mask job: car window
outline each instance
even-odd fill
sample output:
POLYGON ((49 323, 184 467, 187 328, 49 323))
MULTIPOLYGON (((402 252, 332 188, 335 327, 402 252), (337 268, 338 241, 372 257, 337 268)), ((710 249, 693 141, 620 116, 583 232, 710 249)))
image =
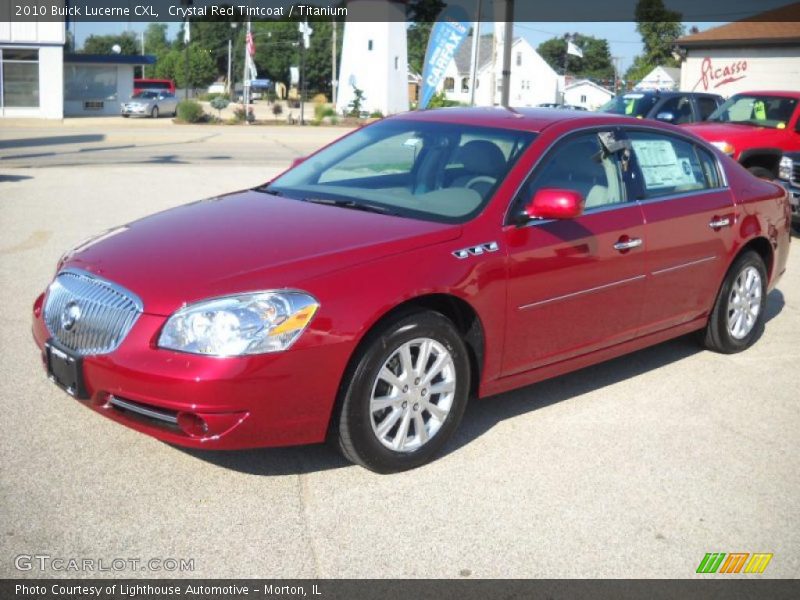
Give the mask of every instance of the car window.
POLYGON ((718 106, 717 102, 714 98, 703 96, 696 97, 698 111, 699 111, 700 120, 706 120, 715 111, 718 106))
POLYGON ((667 99, 658 109, 658 113, 669 112, 673 114, 674 118, 671 122, 675 124, 691 123, 694 120, 692 110, 690 97, 679 95, 667 99))
POLYGON ((780 129, 785 128, 790 120, 798 102, 798 98, 752 94, 743 94, 731 97, 724 103, 709 117, 708 121, 738 123, 760 127, 766 127, 780 129))
POLYGON ((536 134, 532 132, 406 119, 387 119, 359 130, 327 147, 271 183, 264 191, 282 194, 290 198, 337 201, 383 209, 404 216, 447 222, 463 222, 475 216, 489 201, 521 154, 526 150, 536 134))
POLYGON ((714 161, 705 151, 688 142, 671 136, 653 133, 633 131, 628 134, 644 181, 645 197, 649 198, 711 188, 719 186, 719 178, 714 161), (705 160, 700 159, 705 154, 705 160))
POLYGON ((657 99, 656 95, 632 92, 623 95, 617 96, 601 107, 600 111, 610 113, 637 117, 642 118, 646 117, 650 111, 655 105, 657 99))
POLYGON ((533 176, 523 187, 521 201, 526 202, 532 198, 538 190, 546 188, 568 189, 579 192, 585 200, 585 210, 622 203, 626 201, 619 163, 616 155, 610 155, 605 152, 596 133, 578 135, 561 143, 543 159, 533 176))

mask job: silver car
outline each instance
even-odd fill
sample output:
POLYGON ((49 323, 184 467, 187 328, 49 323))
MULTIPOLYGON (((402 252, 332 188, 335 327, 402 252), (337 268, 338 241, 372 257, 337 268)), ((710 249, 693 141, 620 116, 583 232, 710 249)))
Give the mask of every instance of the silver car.
POLYGON ((168 92, 163 90, 142 90, 134 95, 130 100, 122 104, 121 113, 123 117, 128 117, 132 115, 141 116, 149 116, 157 119, 161 114, 167 114, 175 117, 178 101, 174 94, 168 92))

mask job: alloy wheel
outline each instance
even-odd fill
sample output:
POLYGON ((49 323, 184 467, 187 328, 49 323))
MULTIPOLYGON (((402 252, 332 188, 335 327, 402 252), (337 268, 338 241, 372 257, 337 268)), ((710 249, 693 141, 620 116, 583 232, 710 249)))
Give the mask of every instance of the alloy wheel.
POLYGON ((762 283, 761 277, 757 269, 752 266, 748 266, 738 274, 734 281, 728 298, 727 319, 728 330, 731 336, 736 339, 743 339, 751 332, 757 321, 761 309, 762 283))

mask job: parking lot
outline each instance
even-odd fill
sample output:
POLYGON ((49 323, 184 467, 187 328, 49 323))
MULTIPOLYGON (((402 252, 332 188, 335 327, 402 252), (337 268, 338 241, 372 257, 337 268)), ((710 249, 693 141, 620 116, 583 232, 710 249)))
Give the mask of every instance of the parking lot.
POLYGON ((775 554, 763 577, 800 577, 800 418, 797 370, 800 363, 800 240, 794 239, 787 274, 768 300, 768 321, 763 339, 746 352, 728 357, 700 350, 691 338, 682 338, 569 375, 469 405, 461 429, 443 457, 420 469, 384 477, 350 465, 325 446, 223 453, 190 451, 169 446, 100 417, 54 387, 47 379, 30 333, 31 303, 48 284, 60 254, 93 233, 172 206, 263 182, 298 157, 347 131, 339 128, 162 126, 87 122, 67 126, 7 127, 0 131, 0 364, 2 432, 0 444, 0 577, 110 576, 277 577, 373 577, 518 578, 538 577, 691 578, 706 552, 766 552, 775 554), (129 569, 113 573, 16 570, 15 556, 36 554, 69 559, 194 559, 193 572, 168 573, 129 569))

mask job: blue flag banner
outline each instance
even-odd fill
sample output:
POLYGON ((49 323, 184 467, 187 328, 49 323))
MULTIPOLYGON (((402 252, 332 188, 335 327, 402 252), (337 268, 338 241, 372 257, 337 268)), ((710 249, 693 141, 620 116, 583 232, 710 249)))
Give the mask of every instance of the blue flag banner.
POLYGON ((466 20, 467 16, 461 7, 451 7, 445 11, 432 28, 427 48, 424 64, 422 86, 418 109, 425 109, 433 96, 448 67, 453 60, 456 52, 468 35, 470 27, 470 22, 466 20))

